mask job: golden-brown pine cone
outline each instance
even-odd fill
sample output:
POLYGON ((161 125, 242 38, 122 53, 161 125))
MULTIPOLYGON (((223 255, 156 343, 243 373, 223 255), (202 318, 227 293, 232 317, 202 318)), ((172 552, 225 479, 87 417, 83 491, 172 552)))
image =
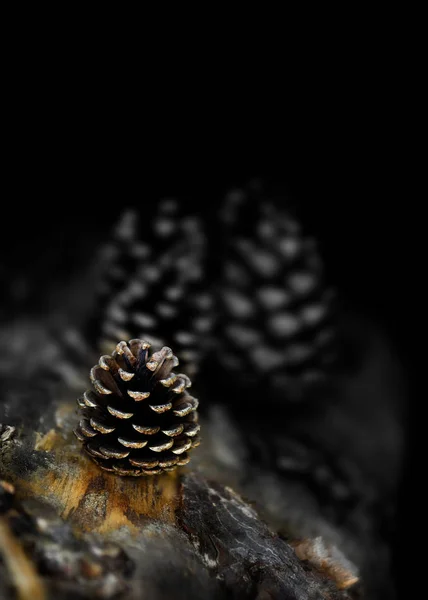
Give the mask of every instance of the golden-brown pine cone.
POLYGON ((169 347, 164 347, 159 351, 151 353, 149 343, 139 339, 134 339, 127 342, 121 341, 111 355, 103 355, 91 370, 90 378, 94 389, 85 392, 78 402, 82 412, 82 418, 75 432, 88 454, 101 468, 118 474, 135 476, 160 474, 165 471, 170 471, 189 462, 188 452, 199 443, 198 433, 200 428, 197 414, 198 400, 190 395, 187 390, 191 385, 190 379, 184 374, 176 374, 171 370, 178 365, 178 360, 169 347))

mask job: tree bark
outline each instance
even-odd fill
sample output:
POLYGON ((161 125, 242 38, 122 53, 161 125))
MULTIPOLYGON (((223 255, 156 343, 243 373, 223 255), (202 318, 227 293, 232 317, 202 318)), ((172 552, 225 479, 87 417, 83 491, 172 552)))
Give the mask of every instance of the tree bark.
MULTIPOLYGON (((21 379, 12 367, 2 379, 0 477, 3 481, 0 505, 0 592, 6 598, 147 598, 151 600, 202 598, 275 599, 301 600, 394 597, 390 583, 388 536, 383 532, 388 516, 384 508, 393 501, 400 458, 401 435, 398 412, 402 390, 395 357, 381 335, 367 324, 355 321, 346 334, 353 348, 359 347, 359 359, 320 400, 318 407, 305 414, 280 412, 272 408, 257 416, 234 409, 226 393, 200 388, 203 441, 188 466, 170 474, 145 478, 120 477, 100 470, 85 454, 71 432, 77 420, 75 398, 85 390, 53 381, 46 359, 32 356, 21 379), (358 441, 364 433, 367 443, 358 441)), ((32 329, 38 344, 55 344, 43 328, 32 329)), ((28 323, 22 325, 28 340, 28 323)))

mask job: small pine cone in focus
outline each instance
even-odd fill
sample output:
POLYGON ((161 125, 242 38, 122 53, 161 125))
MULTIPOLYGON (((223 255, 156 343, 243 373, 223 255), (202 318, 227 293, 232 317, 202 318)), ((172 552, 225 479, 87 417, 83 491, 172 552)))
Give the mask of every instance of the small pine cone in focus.
POLYGON ((185 373, 193 377, 197 372, 212 325, 211 309, 213 300, 207 293, 204 278, 204 262, 206 258, 206 238, 202 220, 188 211, 176 199, 164 199, 152 207, 149 214, 141 216, 134 210, 127 211, 122 218, 112 240, 107 246, 105 276, 89 334, 101 352, 112 352, 118 339, 142 338, 158 346, 169 345, 174 347, 185 373))
POLYGON ((75 432, 76 437, 82 442, 86 451, 101 468, 122 475, 153 475, 172 470, 189 462, 189 451, 199 444, 198 431, 197 399, 189 395, 187 390, 192 384, 186 375, 173 373, 172 369, 178 365, 178 360, 170 348, 164 347, 158 352, 150 353, 150 344, 139 339, 132 339, 128 343, 120 341, 112 355, 101 356, 98 364, 92 368, 90 377, 94 390, 85 392, 78 402, 82 412, 82 418, 75 432))
POLYGON ((246 191, 234 191, 227 197, 222 211, 223 225, 228 239, 220 283, 217 287, 218 306, 217 355, 225 370, 233 374, 238 384, 253 388, 260 384, 290 400, 299 400, 311 386, 325 381, 335 358, 334 293, 324 285, 323 268, 314 238, 303 236, 299 222, 276 201, 267 199, 257 186, 246 191))

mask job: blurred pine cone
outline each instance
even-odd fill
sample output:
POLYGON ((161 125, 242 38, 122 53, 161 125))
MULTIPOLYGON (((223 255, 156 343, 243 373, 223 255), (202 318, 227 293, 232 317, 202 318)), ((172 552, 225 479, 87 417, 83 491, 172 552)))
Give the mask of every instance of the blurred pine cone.
POLYGON ((304 235, 297 220, 278 200, 267 197, 260 185, 256 184, 248 189, 231 192, 226 198, 221 215, 226 240, 225 249, 219 284, 215 286, 218 305, 218 324, 216 332, 216 355, 226 371, 232 374, 239 385, 255 390, 259 383, 289 399, 300 399, 311 385, 324 381, 335 356, 334 294, 324 286, 323 267, 314 239, 304 235))
POLYGON ((204 352, 205 341, 212 326, 212 302, 203 280, 206 251, 206 237, 201 219, 193 215, 174 199, 164 199, 151 208, 151 215, 143 219, 134 209, 125 212, 111 242, 107 245, 102 259, 105 273, 102 289, 96 303, 96 314, 89 328, 89 337, 96 340, 97 349, 102 352, 112 352, 117 339, 143 338, 156 345, 170 345, 176 348, 183 369, 190 377, 195 375, 204 352))
POLYGON ((200 443, 197 434, 199 430, 197 410, 198 401, 187 393, 191 383, 186 375, 173 373, 172 369, 179 364, 170 347, 163 347, 160 351, 150 354, 150 344, 134 338, 128 342, 120 342, 111 356, 107 355, 101 356, 99 363, 91 369, 91 380, 95 391, 86 391, 78 401, 83 417, 75 433, 89 455, 101 468, 118 474, 135 476, 159 474, 164 471, 170 471, 189 462, 188 451, 200 443))
POLYGON ((143 338, 158 346, 165 345, 175 347, 184 372, 194 378, 209 350, 214 350, 226 376, 230 373, 236 386, 255 389, 260 385, 292 400, 301 398, 311 387, 327 380, 336 354, 334 295, 325 285, 322 263, 314 239, 303 234, 298 221, 284 204, 284 199, 273 197, 257 184, 229 193, 215 219, 195 217, 186 205, 174 199, 165 199, 156 204, 148 217, 134 210, 125 212, 112 241, 108 244, 103 261, 105 271, 104 288, 99 295, 89 337, 96 340, 99 352, 112 353, 117 339, 143 338))

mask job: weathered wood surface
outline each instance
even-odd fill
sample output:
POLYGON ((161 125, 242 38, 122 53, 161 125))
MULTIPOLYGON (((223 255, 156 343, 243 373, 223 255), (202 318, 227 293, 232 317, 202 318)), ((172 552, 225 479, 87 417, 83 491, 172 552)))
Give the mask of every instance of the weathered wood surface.
MULTIPOLYGON (((15 546, 22 540, 27 551, 32 545, 31 538, 35 540, 37 568, 47 572, 48 577, 41 579, 33 575, 41 590, 51 591, 52 587, 67 590, 72 585, 70 574, 81 577, 79 595, 91 594, 97 579, 106 598, 110 592, 106 581, 105 565, 92 549, 97 540, 114 544, 129 556, 135 566, 134 575, 125 582, 121 571, 110 584, 111 592, 124 593, 128 597, 138 597, 142 590, 150 591, 146 598, 191 597, 226 597, 224 588, 237 598, 298 598, 304 589, 308 598, 342 598, 331 578, 305 570, 290 545, 269 530, 253 508, 228 487, 208 480, 199 472, 192 470, 148 478, 121 478, 100 470, 85 455, 68 429, 50 430, 43 436, 4 430, 2 448, 2 477, 13 484, 18 513, 27 513, 35 522, 35 530, 32 534, 20 532, 16 538, 10 529, 4 548, 10 547, 7 556, 15 555, 15 546), (76 543, 82 546, 70 556, 70 550, 76 543), (171 573, 170 562, 176 565, 176 573, 171 573), (177 584, 184 586, 181 592, 175 588, 177 584), (84 578, 87 570, 92 576, 84 578)), ((354 581, 354 574, 347 572, 340 582, 344 588, 354 581)), ((5 518, 4 527, 15 517, 10 508, 5 518)))
POLYGON ((397 409, 402 392, 394 358, 381 336, 358 322, 351 335, 358 346, 355 330, 362 330, 364 350, 352 369, 341 377, 316 409, 302 415, 270 407, 262 414, 243 413, 228 395, 225 387, 195 390, 201 401, 203 443, 195 452, 190 464, 174 473, 150 478, 123 478, 101 471, 89 460, 72 434, 76 419, 75 397, 81 392, 78 373, 59 383, 48 371, 56 350, 43 327, 21 325, 24 346, 44 344, 42 353, 33 353, 23 371, 22 362, 11 360, 7 368, 3 365, 0 413, 1 423, 0 478, 15 487, 13 497, 4 490, 1 523, 0 592, 5 598, 102 597, 165 599, 173 598, 301 599, 392 598, 394 591, 389 585, 389 547, 382 529, 387 515, 384 509, 393 500, 400 457, 400 433, 397 409))

